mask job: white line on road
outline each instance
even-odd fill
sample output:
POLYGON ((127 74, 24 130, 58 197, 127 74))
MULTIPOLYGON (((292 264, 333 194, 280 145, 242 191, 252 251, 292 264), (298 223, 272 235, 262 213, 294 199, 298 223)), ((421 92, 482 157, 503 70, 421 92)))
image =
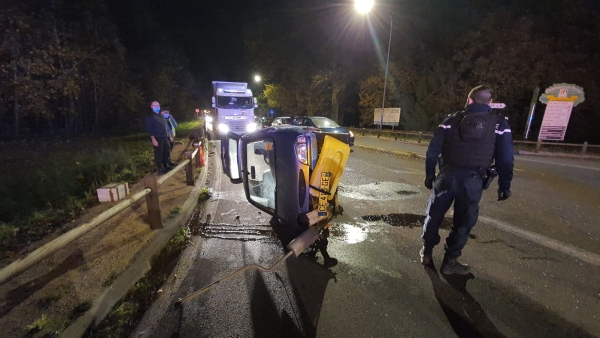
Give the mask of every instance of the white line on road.
POLYGON ((561 242, 534 232, 518 228, 501 221, 485 216, 481 216, 478 218, 494 227, 504 231, 518 236, 546 247, 563 253, 591 264, 598 266, 600 266, 600 255, 583 250, 569 244, 561 242))
POLYGON ((566 167, 571 167, 575 168, 591 170, 600 171, 600 168, 591 167, 568 164, 557 163, 553 162, 542 161, 533 159, 518 157, 517 160, 522 161, 532 162, 544 164, 561 166, 566 167))

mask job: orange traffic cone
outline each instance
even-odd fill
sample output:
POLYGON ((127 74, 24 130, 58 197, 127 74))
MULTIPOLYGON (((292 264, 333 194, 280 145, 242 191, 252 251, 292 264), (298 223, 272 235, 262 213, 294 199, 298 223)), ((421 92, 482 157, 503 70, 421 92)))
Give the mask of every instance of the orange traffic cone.
POLYGON ((200 166, 203 167, 205 166, 205 160, 204 156, 203 147, 201 146, 200 145, 199 150, 200 166))

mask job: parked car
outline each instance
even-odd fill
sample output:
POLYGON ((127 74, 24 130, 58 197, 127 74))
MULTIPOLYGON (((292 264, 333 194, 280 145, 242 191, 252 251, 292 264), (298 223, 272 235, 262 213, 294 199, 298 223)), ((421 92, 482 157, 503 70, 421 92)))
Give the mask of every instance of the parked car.
POLYGON ((290 124, 292 121, 292 117, 288 117, 284 116, 282 117, 278 117, 274 118, 271 125, 274 126, 285 124, 290 124))
POLYGON ((318 128, 325 132, 329 133, 342 134, 347 134, 348 136, 347 142, 349 146, 353 146, 355 138, 353 133, 344 127, 341 126, 336 122, 326 117, 320 116, 299 116, 292 119, 291 123, 292 125, 303 126, 309 126, 318 128))

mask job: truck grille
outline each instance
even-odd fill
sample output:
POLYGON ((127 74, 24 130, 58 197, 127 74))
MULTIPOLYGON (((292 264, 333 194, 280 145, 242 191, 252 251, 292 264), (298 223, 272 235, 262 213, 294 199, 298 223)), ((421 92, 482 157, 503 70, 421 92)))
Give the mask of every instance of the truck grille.
POLYGON ((229 121, 228 123, 230 131, 235 133, 238 134, 242 134, 246 133, 246 124, 244 120, 240 120, 242 121, 229 121))

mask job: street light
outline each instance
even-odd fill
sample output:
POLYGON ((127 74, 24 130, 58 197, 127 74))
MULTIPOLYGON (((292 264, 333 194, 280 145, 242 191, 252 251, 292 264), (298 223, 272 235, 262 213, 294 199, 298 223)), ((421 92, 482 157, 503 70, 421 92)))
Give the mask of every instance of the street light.
MULTIPOLYGON (((388 47, 385 73, 384 82, 384 86, 382 104, 382 109, 380 118, 379 129, 382 129, 383 113, 384 113, 385 103, 386 89, 388 73, 389 63, 389 58, 391 46, 392 31, 392 27, 393 21, 392 15, 390 12, 390 27, 388 47)), ((374 0, 355 0, 355 9, 361 14, 367 14, 372 8, 374 4, 374 0)))
POLYGON ((364 14, 368 13, 370 11, 374 4, 374 0, 355 0, 355 8, 359 13, 364 14))
POLYGON ((255 75, 254 78, 255 82, 259 82, 261 81, 261 77, 259 75, 255 75))

